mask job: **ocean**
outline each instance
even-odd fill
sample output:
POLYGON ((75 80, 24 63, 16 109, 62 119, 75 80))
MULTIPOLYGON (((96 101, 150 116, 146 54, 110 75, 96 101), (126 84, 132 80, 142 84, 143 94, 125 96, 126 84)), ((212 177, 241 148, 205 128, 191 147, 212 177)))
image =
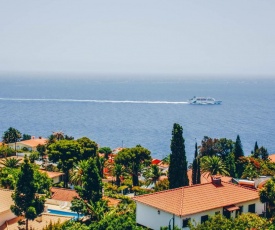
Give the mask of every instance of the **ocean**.
POLYGON ((183 128, 183 134, 188 162, 192 162, 196 141, 199 146, 204 136, 215 138, 228 138, 235 141, 239 133, 245 154, 249 155, 257 140, 258 145, 266 147, 269 153, 275 153, 275 80, 238 80, 234 79, 190 80, 163 79, 159 80, 114 80, 82 79, 48 78, 44 77, 30 78, 25 77, 9 78, 0 76, 0 136, 10 127, 14 127, 22 133, 38 136, 48 137, 54 131, 62 131, 66 134, 78 138, 86 136, 95 141, 102 147, 107 146, 112 148, 121 147, 133 147, 138 144, 150 149, 152 157, 161 159, 170 153, 170 145, 172 128, 174 123, 179 123, 183 128), (222 105, 209 105, 203 106, 187 104, 187 100, 194 96, 209 96, 222 101, 222 105))

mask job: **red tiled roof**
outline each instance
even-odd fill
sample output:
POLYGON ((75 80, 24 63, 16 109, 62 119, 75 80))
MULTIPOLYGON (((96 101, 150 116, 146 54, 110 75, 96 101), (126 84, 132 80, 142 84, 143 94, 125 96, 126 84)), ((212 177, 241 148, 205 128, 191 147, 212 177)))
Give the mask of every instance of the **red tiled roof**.
POLYGON ((155 208, 161 210, 174 214, 178 216, 184 216, 193 214, 222 207, 240 203, 252 200, 260 199, 257 191, 237 185, 230 183, 222 182, 221 186, 216 186, 211 183, 202 184, 190 186, 183 187, 179 188, 145 195, 138 196, 133 198, 136 201, 155 208))
POLYGON ((75 190, 69 189, 60 188, 52 187, 51 190, 52 194, 51 199, 62 201, 66 201, 70 202, 72 201, 74 197, 79 197, 77 192, 75 190))
POLYGON ((160 163, 162 161, 158 159, 153 159, 151 162, 151 164, 156 165, 160 163))

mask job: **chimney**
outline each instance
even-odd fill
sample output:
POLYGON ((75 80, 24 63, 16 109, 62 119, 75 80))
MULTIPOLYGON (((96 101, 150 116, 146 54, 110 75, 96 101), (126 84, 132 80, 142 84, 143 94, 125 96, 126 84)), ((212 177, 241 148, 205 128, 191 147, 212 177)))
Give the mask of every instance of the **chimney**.
POLYGON ((212 184, 216 186, 221 186, 222 185, 221 182, 221 176, 213 175, 212 177, 211 175, 212 184))
POLYGON ((31 136, 31 139, 35 139, 35 136, 31 136))

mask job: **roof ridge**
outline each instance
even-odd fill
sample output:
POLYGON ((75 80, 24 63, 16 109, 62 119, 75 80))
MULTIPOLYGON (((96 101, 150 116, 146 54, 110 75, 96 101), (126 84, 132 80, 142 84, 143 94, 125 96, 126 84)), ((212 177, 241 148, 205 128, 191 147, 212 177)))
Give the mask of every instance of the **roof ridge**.
POLYGON ((258 192, 256 189, 254 189, 248 187, 242 186, 238 184, 236 184, 229 182, 221 182, 224 183, 234 186, 238 187, 252 191, 259 193, 258 192))
POLYGON ((164 193, 168 192, 182 189, 184 187, 178 187, 180 188, 169 189, 160 191, 147 194, 145 194, 133 197, 133 198, 138 197, 142 197, 149 196, 155 194, 153 195, 157 194, 164 193))

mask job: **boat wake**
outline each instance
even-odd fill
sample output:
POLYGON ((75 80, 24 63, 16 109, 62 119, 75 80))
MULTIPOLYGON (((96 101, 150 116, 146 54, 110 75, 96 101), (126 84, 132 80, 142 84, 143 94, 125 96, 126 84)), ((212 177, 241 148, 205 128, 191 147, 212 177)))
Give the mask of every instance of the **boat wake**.
POLYGON ((19 101, 17 102, 26 101, 31 101, 50 102, 77 102, 96 103, 120 103, 139 104, 187 104, 189 103, 185 101, 180 102, 166 101, 148 101, 130 100, 94 100, 76 99, 37 99, 19 98, 0 98, 0 100, 5 101, 19 101))

